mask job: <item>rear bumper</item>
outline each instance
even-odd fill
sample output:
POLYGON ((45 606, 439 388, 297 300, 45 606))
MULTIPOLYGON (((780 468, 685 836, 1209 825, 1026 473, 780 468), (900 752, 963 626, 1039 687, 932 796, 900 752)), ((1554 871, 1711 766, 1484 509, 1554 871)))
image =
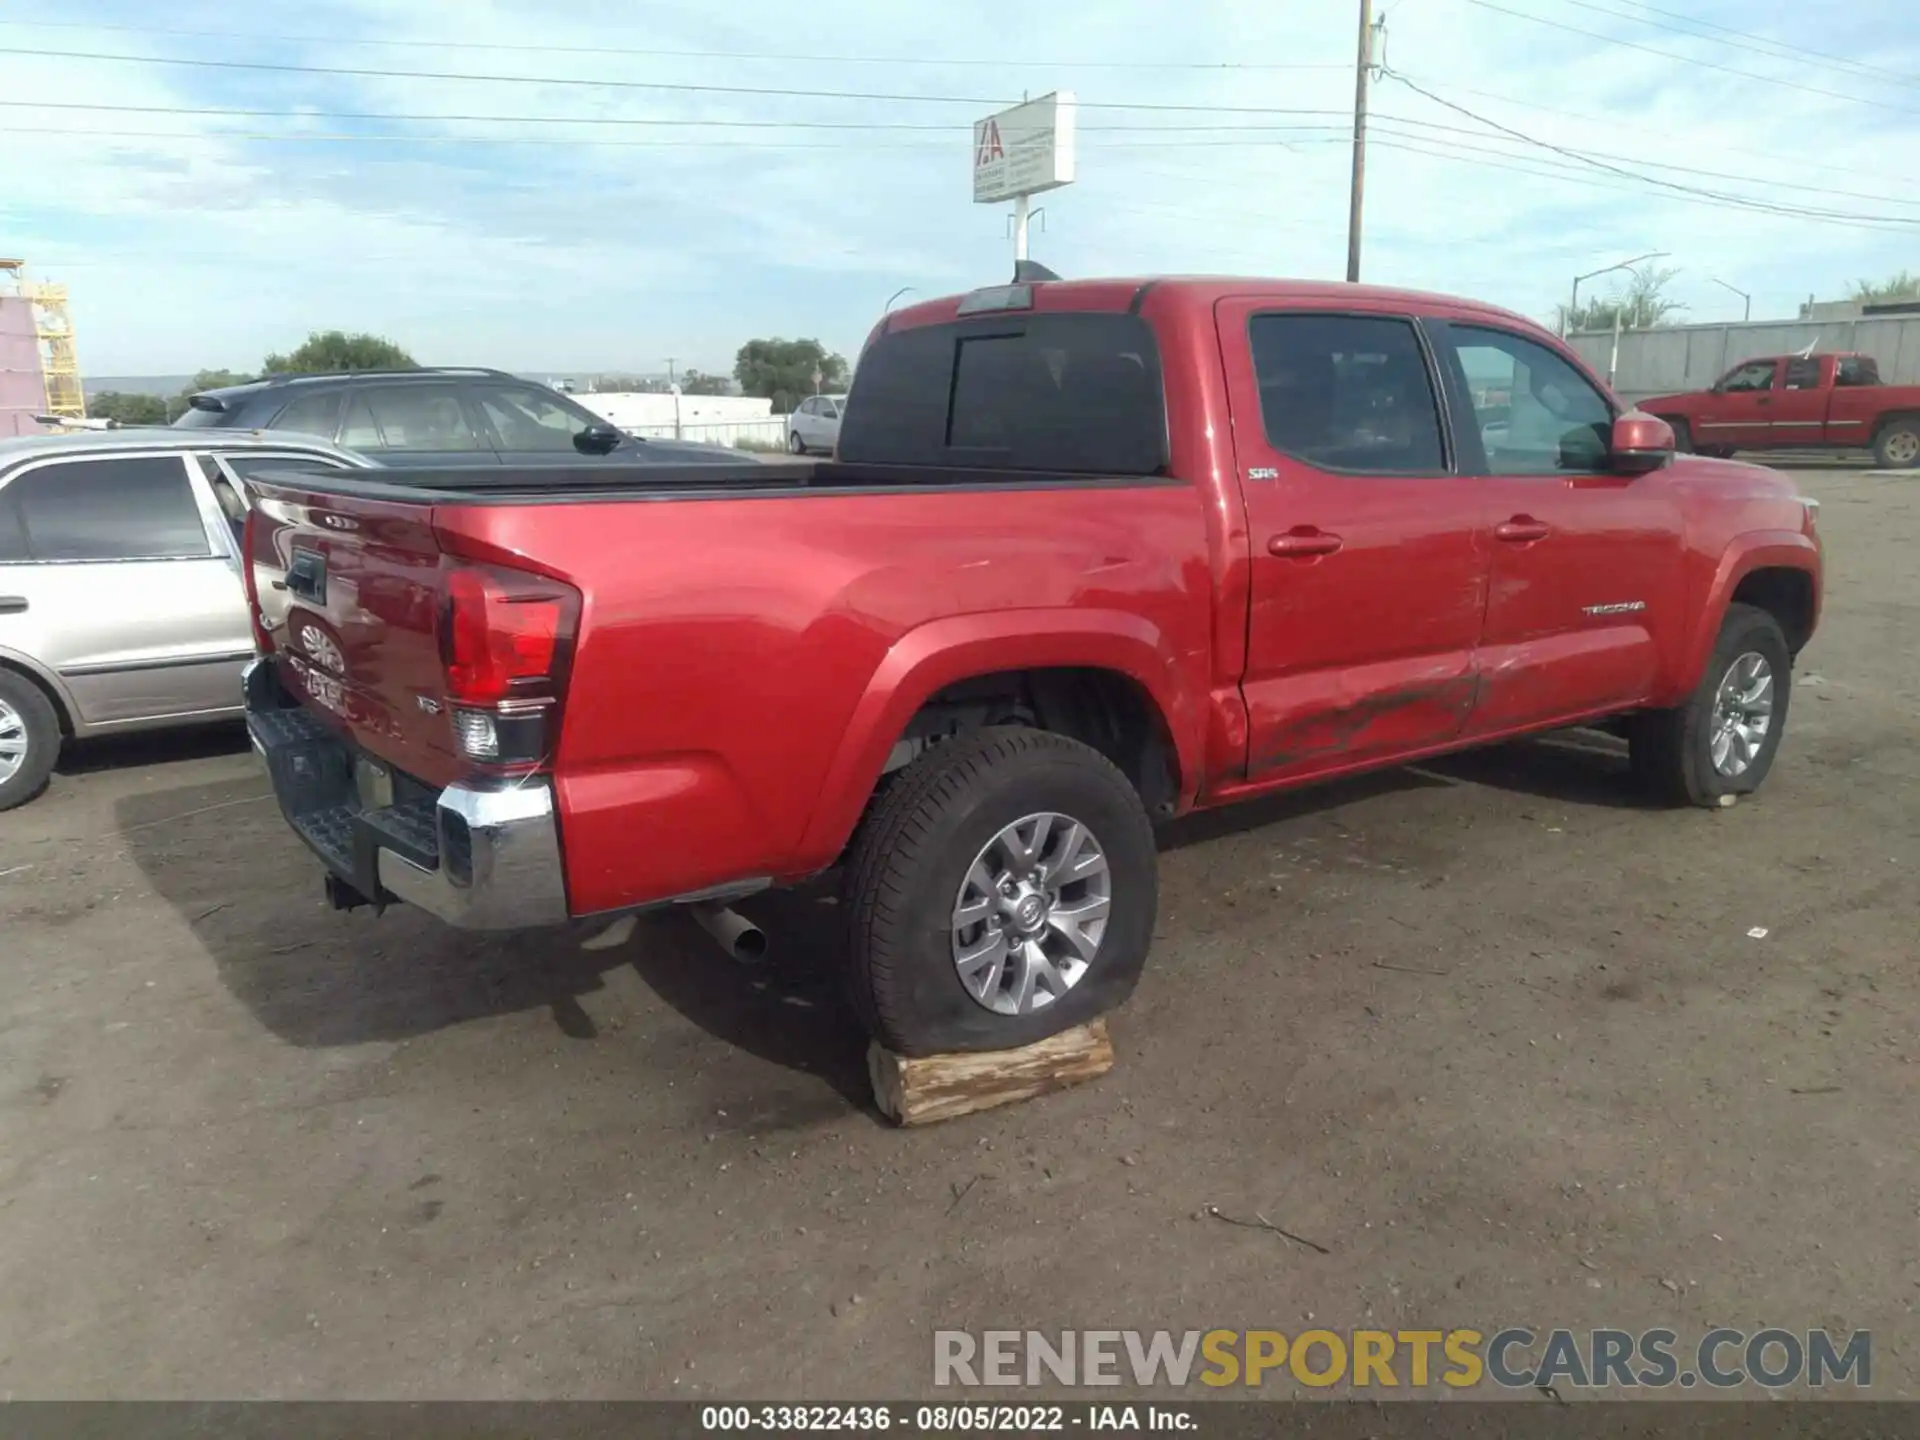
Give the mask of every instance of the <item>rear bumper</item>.
POLYGON ((392 794, 371 805, 363 795, 362 773, 370 760, 309 712, 289 704, 268 661, 256 659, 246 669, 243 683, 250 740, 266 763, 283 816, 333 874, 375 905, 404 900, 461 929, 510 930, 560 924, 569 919, 553 793, 546 780, 496 790, 453 785, 436 791, 399 772, 387 772, 392 794))

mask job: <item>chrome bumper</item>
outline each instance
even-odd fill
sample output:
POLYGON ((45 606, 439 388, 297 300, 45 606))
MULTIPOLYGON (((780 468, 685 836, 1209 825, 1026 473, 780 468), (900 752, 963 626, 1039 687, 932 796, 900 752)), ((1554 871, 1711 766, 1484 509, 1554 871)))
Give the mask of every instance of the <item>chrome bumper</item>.
POLYGON ((549 783, 543 781, 508 790, 482 791, 454 785, 442 791, 434 809, 441 864, 428 869, 394 851, 380 847, 376 853, 377 883, 385 890, 461 929, 506 930, 562 924, 568 916, 553 794, 549 783), (466 865, 457 863, 464 842, 466 865))
POLYGON ((371 904, 405 900, 459 929, 508 930, 556 925, 569 919, 553 790, 545 779, 496 790, 454 784, 436 793, 405 776, 393 778, 391 804, 368 807, 354 778, 361 752, 305 709, 289 706, 269 665, 258 659, 245 668, 243 681, 250 741, 266 763, 283 816, 331 872, 371 904))

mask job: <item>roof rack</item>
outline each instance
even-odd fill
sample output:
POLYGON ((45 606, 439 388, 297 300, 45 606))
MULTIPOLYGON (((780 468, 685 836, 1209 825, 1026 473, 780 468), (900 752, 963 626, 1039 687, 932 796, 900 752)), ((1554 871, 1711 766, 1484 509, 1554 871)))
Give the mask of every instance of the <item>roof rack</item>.
POLYGON ((366 378, 428 378, 438 375, 466 375, 496 378, 515 378, 508 372, 490 367, 464 366, 426 366, 407 369, 389 369, 328 372, 275 372, 260 376, 254 383, 278 384, 306 380, 332 380, 366 378))

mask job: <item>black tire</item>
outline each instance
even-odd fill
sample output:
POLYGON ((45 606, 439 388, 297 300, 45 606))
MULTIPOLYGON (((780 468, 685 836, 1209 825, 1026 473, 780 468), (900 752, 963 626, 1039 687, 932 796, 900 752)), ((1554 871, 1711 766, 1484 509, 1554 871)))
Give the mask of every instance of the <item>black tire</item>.
POLYGON ((1690 426, 1686 420, 1674 418, 1668 421, 1674 435, 1674 449, 1677 454, 1690 454, 1695 452, 1690 426))
POLYGON ((806 448, 798 432, 790 432, 788 448, 791 454, 804 456, 806 448))
POLYGON ((1894 420, 1883 427, 1874 440, 1873 451, 1876 465, 1882 469, 1911 468, 1920 463, 1920 418, 1907 417, 1894 420))
POLYGON ((1112 1010, 1130 997, 1145 963, 1157 911, 1157 859, 1151 823, 1135 789, 1115 766, 1091 747, 1060 735, 1016 727, 990 727, 937 745, 893 779, 856 836, 844 874, 850 996, 867 1033, 898 1055, 1007 1049, 1030 1044, 1112 1010), (975 859, 1007 825, 1045 811, 1080 821, 1106 856, 1110 894, 1105 929, 1083 975, 1050 1003, 1022 1014, 998 1013, 964 987, 954 954, 953 912, 975 859))
POLYGON ((1644 712, 1633 717, 1630 729, 1630 753, 1635 777, 1651 798, 1672 805, 1718 806, 1724 798, 1756 792, 1770 771, 1787 721, 1791 690, 1791 653, 1780 625, 1770 613, 1744 604, 1729 605, 1718 639, 1697 688, 1684 704, 1674 709, 1644 712), (1726 775, 1712 763, 1716 701, 1721 684, 1737 661, 1756 653, 1768 663, 1774 681, 1769 729, 1743 773, 1726 775))
POLYGON ((0 668, 0 725, 9 729, 7 713, 17 718, 26 746, 19 766, 10 777, 0 782, 0 811, 8 810, 35 798, 45 788, 59 753, 62 738, 57 714, 41 688, 15 671, 0 668))

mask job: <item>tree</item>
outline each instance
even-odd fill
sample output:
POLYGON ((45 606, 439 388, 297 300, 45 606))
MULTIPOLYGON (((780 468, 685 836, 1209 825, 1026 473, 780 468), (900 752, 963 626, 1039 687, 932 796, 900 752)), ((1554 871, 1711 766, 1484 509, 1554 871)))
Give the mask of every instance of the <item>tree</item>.
POLYGON ((223 369, 204 369, 198 372, 181 394, 186 395, 250 383, 256 377, 223 369))
POLYGON ((729 395, 733 393, 734 381, 728 376, 705 373, 690 368, 680 380, 681 392, 686 395, 709 396, 729 395))
POLYGON ((828 353, 816 339, 787 340, 777 338, 750 340, 738 350, 733 374, 745 395, 769 398, 776 413, 788 413, 798 400, 818 392, 834 392, 843 389, 847 380, 847 363, 840 355, 828 353))
POLYGON ((1920 277, 1903 270, 1897 274, 1878 284, 1861 279, 1850 288, 1849 298, 1867 304, 1920 300, 1920 277))
POLYGON ((165 426, 170 420, 168 401, 163 397, 149 394, 103 391, 87 398, 87 412, 90 417, 111 420, 121 425, 134 426, 165 426))
POLYGON ((366 333, 349 334, 335 330, 311 333, 305 342, 288 355, 270 354, 261 364, 264 373, 338 373, 371 370, 401 370, 419 368, 413 358, 391 341, 366 333))
POLYGON ((1624 289, 1616 288, 1609 296, 1589 298, 1573 311, 1562 305, 1558 312, 1562 326, 1569 333, 1577 331, 1611 331, 1614 327, 1617 313, 1621 329, 1647 329, 1669 324, 1688 307, 1665 294, 1667 287, 1679 272, 1677 267, 1630 271, 1631 281, 1624 289))

